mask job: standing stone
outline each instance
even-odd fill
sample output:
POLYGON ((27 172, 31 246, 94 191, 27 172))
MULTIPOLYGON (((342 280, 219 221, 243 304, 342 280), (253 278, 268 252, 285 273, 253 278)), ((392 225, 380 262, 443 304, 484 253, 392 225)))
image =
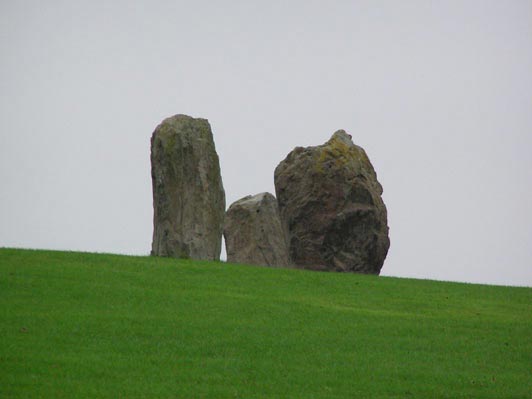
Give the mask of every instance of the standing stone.
POLYGON ((377 180, 376 174, 364 150, 352 142, 351 136, 342 130, 338 130, 325 145, 304 148, 298 146, 276 167, 274 179, 281 217, 288 229, 290 256, 297 267, 316 270, 344 271, 379 274, 390 245, 387 222, 387 211, 381 197, 383 188, 377 180))
POLYGON ((155 130, 151 139, 151 166, 154 212, 154 229, 152 247, 152 255, 203 260, 219 260, 225 207, 225 195, 220 172, 219 159, 216 151, 210 126, 207 120, 183 115, 175 115, 164 120, 155 130))
POLYGON ((226 212, 224 231, 228 262, 273 266, 290 266, 286 234, 281 223, 276 199, 271 193, 262 193, 254 196, 247 196, 233 203, 226 212))

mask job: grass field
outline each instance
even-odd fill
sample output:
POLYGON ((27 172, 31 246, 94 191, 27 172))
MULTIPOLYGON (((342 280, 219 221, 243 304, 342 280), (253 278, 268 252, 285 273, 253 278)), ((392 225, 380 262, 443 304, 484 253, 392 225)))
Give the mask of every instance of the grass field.
POLYGON ((488 286, 233 265, 220 263, 83 253, 0 249, 0 398, 396 398, 532 398, 532 289, 488 286))

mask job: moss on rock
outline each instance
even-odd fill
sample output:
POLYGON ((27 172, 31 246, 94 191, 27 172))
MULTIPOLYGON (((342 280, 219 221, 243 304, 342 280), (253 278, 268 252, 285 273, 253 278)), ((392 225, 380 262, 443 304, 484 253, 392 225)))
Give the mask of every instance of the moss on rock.
POLYGON ((382 188, 378 181, 372 165, 364 150, 352 142, 351 136, 339 129, 325 144, 316 147, 296 148, 278 166, 275 171, 275 187, 282 219, 288 229, 291 257, 296 266, 320 270, 352 271, 379 274, 388 250, 389 244, 386 208, 381 198, 382 188))

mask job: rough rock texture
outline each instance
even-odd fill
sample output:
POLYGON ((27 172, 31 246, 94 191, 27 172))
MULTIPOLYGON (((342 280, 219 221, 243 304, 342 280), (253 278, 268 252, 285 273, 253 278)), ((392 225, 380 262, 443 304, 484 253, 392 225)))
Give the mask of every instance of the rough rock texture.
POLYGON ((352 143, 351 136, 342 130, 338 130, 325 145, 304 148, 296 147, 275 169, 275 186, 282 220, 288 230, 290 254, 292 260, 297 267, 318 270, 348 271, 366 273, 379 274, 390 245, 388 236, 387 215, 386 209, 381 197, 382 188, 377 180, 375 171, 364 150, 352 143))
POLYGON ((247 196, 233 203, 226 212, 224 231, 228 262, 252 264, 270 266, 290 266, 287 238, 280 219, 277 202, 274 196, 269 193, 262 193, 254 196, 247 196))
POLYGON ((154 229, 152 247, 152 255, 205 260, 218 260, 220 255, 225 205, 225 195, 220 172, 219 159, 216 152, 210 125, 206 119, 197 119, 184 115, 175 115, 164 120, 155 130, 151 139, 151 166, 154 212, 154 229))

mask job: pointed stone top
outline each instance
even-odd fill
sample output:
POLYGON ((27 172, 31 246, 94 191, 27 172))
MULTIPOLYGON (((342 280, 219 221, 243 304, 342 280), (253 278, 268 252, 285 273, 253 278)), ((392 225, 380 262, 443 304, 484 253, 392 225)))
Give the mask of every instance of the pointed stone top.
POLYGON ((352 136, 348 134, 345 130, 337 130, 331 137, 329 141, 330 142, 337 140, 349 146, 353 146, 354 144, 352 140, 352 136))

